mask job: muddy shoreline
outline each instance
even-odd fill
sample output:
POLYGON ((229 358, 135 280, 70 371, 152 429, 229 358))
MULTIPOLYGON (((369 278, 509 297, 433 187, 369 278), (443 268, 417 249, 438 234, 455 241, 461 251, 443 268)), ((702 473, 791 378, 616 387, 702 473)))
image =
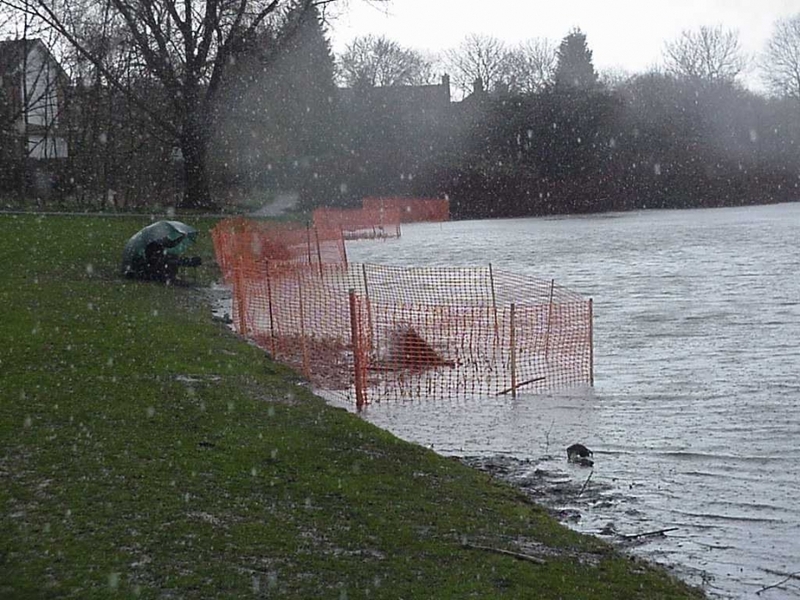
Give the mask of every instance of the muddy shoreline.
POLYGON ((582 533, 596 536, 625 553, 657 563, 673 572, 677 577, 704 590, 711 598, 715 598, 708 585, 712 578, 708 573, 666 560, 659 560, 659 542, 671 535, 682 535, 678 528, 648 521, 635 506, 639 501, 635 495, 625 493, 624 486, 596 480, 595 469, 569 464, 567 459, 549 455, 536 459, 523 459, 505 455, 454 457, 467 466, 480 470, 520 491, 533 502, 541 506, 559 522, 582 533), (630 522, 633 518, 640 525, 634 530, 618 522, 630 522), (613 518, 598 518, 598 514, 613 518))

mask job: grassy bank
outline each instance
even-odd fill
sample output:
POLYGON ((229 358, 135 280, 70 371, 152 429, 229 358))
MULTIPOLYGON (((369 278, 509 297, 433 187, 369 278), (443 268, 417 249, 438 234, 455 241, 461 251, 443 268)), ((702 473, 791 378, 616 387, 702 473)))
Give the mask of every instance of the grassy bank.
MULTIPOLYGON (((141 218, 0 216, 0 299, 4 317, 0 333, 0 598, 470 598, 693 598, 702 596, 660 571, 619 555, 600 541, 566 530, 516 492, 461 464, 402 441, 347 412, 329 407, 296 384, 297 377, 214 321, 196 288, 124 281, 116 273, 125 240, 148 221, 141 218), (504 549, 542 560, 534 562, 485 549, 504 549)), ((215 279, 207 221, 190 221, 204 232, 197 249, 207 264, 197 272, 197 286, 215 279)))

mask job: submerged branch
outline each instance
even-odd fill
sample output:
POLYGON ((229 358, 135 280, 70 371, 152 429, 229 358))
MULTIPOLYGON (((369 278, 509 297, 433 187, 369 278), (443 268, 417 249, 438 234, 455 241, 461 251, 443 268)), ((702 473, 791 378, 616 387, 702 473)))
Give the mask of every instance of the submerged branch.
MULTIPOLYGON (((796 571, 798 572, 787 574, 780 574, 786 575, 784 579, 774 584, 762 587, 760 590, 756 591, 756 595, 759 595, 763 592, 772 589, 778 588, 792 579, 796 579, 800 578, 800 571, 796 571)), ((772 572, 771 570, 767 572, 772 572)))
POLYGON ((496 394, 498 396, 507 394, 523 386, 536 382, 544 380, 545 378, 544 376, 540 376, 517 384, 516 386, 513 386, 501 391, 496 394))
POLYGON ((627 540, 637 539, 637 538, 657 535, 661 535, 669 532, 678 530, 678 527, 671 527, 662 529, 635 534, 624 534, 620 536, 627 540))
POLYGON ((585 490, 588 485, 591 478, 593 474, 593 469, 591 470, 586 480, 580 490, 577 496, 581 496, 582 494, 585 490))

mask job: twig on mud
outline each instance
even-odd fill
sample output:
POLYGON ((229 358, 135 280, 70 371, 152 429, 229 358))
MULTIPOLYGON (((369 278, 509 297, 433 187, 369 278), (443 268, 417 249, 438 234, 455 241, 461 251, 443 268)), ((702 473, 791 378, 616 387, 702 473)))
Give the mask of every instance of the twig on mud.
POLYGON ((530 555, 518 553, 498 548, 479 545, 464 542, 463 546, 467 548, 482 550, 496 553, 535 563, 536 564, 542 565, 546 564, 546 561, 538 557, 530 555))
POLYGON ((545 455, 549 454, 550 436, 552 429, 554 425, 554 419, 552 419, 551 422, 550 426, 545 434, 546 447, 545 448, 545 455))
POLYGON ((671 527, 662 529, 635 534, 624 534, 620 536, 627 540, 638 539, 636 538, 652 536, 662 534, 669 532, 678 530, 678 527, 671 527))
POLYGON ((580 490, 577 496, 581 496, 584 491, 588 485, 591 478, 593 474, 593 469, 591 470, 586 480, 580 490))
POLYGON ((785 578, 777 583, 767 586, 762 587, 760 590, 756 591, 756 595, 760 595, 761 593, 770 589, 778 588, 787 582, 791 579, 797 579, 800 575, 800 571, 789 574, 786 574, 785 578))

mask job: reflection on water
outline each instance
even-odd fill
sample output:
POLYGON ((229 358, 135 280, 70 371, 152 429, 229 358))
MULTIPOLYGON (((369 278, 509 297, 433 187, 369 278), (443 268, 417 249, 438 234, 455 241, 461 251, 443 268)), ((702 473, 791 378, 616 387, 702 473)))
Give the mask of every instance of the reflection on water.
MULTIPOLYGON (((369 421, 446 455, 489 456, 499 454, 535 461, 581 482, 587 470, 567 464, 562 449, 578 440, 595 450, 593 482, 609 488, 609 501, 580 506, 583 517, 573 527, 595 533, 609 521, 624 533, 675 527, 679 529, 640 546, 637 551, 656 560, 683 565, 685 574, 701 568, 713 578, 707 588, 723 596, 742 597, 783 579, 773 573, 800 571, 800 514, 794 507, 800 488, 800 465, 794 445, 800 440, 800 349, 800 254, 797 247, 800 204, 748 208, 649 212, 568 218, 464 222, 404 226, 401 240, 349 243, 351 261, 411 265, 484 265, 550 279, 595 299, 595 388, 559 394, 446 402, 433 399, 371 405, 364 414, 369 421)), ((800 582, 792 581, 763 597, 800 597, 800 582)))

